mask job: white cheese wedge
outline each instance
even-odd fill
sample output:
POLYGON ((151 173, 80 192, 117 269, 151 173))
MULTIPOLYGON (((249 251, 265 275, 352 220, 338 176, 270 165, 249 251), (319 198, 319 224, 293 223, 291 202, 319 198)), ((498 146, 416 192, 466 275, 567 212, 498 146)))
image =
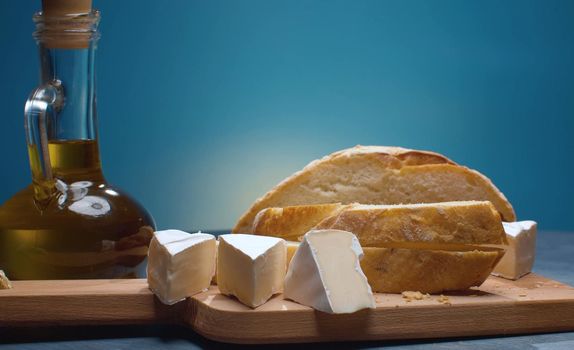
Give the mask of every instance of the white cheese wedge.
POLYGON ((164 304, 171 305, 193 295, 206 290, 210 285, 211 280, 215 272, 216 239, 213 235, 202 233, 191 234, 177 230, 164 230, 155 232, 148 251, 148 259, 147 278, 149 287, 164 304))
POLYGON ((235 296, 239 301, 248 306, 254 308, 264 304, 272 295, 282 292, 286 269, 286 248, 285 241, 279 238, 263 236, 242 234, 229 234, 219 236, 219 245, 217 257, 217 283, 221 293, 235 296))
POLYGON ((503 226, 509 243, 507 250, 500 262, 497 264, 492 273, 494 275, 514 280, 518 279, 531 271, 535 258, 535 252, 537 224, 533 221, 521 221, 517 222, 503 222, 503 226))
POLYGON ((285 280, 284 297, 327 313, 352 313, 365 308, 375 308, 375 302, 371 288, 360 266, 360 260, 364 253, 355 235, 349 232, 337 230, 315 230, 307 233, 292 259, 285 280))

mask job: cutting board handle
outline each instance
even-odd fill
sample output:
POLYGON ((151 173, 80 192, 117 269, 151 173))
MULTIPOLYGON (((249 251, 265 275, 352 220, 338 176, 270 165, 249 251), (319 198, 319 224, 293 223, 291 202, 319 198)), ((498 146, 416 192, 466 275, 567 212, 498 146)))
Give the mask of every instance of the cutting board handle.
POLYGON ((110 325, 179 323, 184 313, 191 317, 190 313, 193 309, 187 310, 186 302, 170 306, 163 305, 149 290, 145 279, 133 279, 129 280, 86 280, 64 281, 14 281, 12 290, 0 290, 0 327, 74 325, 110 325))

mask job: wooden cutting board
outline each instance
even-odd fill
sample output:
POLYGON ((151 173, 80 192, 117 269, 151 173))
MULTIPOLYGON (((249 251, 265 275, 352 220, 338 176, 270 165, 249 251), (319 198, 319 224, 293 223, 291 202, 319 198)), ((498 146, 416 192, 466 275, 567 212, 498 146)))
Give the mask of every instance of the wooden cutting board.
POLYGON ((411 339, 569 331, 574 331, 574 288, 535 274, 529 274, 516 282, 491 276, 480 288, 462 292, 445 294, 449 300, 438 301, 440 296, 432 296, 428 299, 408 301, 398 294, 376 294, 377 308, 346 315, 328 315, 284 299, 279 294, 262 306, 253 310, 228 297, 221 295, 216 287, 173 306, 164 306, 149 291, 145 280, 16 281, 12 290, 0 290, 0 327, 22 327, 33 326, 174 323, 186 324, 198 333, 213 340, 234 343, 285 343, 357 340, 411 339))

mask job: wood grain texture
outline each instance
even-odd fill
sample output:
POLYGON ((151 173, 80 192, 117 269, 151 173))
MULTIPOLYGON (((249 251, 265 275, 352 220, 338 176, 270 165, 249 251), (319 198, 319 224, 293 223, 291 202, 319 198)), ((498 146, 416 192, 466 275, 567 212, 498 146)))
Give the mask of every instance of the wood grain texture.
POLYGON ((449 304, 438 302, 439 296, 432 296, 428 299, 408 302, 398 294, 376 294, 377 309, 342 315, 325 314, 287 300, 278 295, 267 303, 253 310, 228 297, 220 295, 216 286, 183 302, 170 307, 162 305, 149 291, 145 280, 23 281, 15 281, 13 289, 0 291, 0 327, 49 325, 164 323, 184 322, 200 334, 214 340, 235 343, 268 343, 431 338, 549 332, 574 330, 574 288, 531 273, 518 281, 510 281, 492 276, 479 288, 457 293, 448 293, 449 304))
POLYGON ((161 322, 172 322, 179 318, 179 310, 183 306, 166 307, 153 296, 147 287, 147 281, 143 279, 127 279, 123 280, 96 280, 36 281, 12 281, 13 288, 8 290, 0 290, 0 326, 43 326, 66 325, 113 324, 141 324, 161 322))

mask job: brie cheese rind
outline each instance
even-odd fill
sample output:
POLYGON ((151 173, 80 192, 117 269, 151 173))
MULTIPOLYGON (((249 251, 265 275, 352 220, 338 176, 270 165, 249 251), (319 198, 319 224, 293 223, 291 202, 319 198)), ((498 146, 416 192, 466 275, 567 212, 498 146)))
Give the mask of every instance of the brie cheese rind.
POLYGON ((529 221, 509 222, 503 222, 503 225, 509 245, 505 255, 495 267, 492 273, 494 275, 513 280, 515 280, 531 272, 535 258, 537 226, 536 222, 528 220, 529 221))
POLYGON ((375 303, 371 288, 361 269, 359 261, 363 254, 360 244, 355 235, 349 232, 337 230, 315 230, 307 233, 291 260, 285 280, 285 297, 301 304, 306 305, 323 312, 336 314, 343 313, 352 313, 365 308, 375 308, 375 303))
POLYGON ((241 302, 251 308, 255 308, 263 304, 275 294, 282 292, 286 268, 286 260, 287 248, 284 240, 280 238, 241 234, 228 234, 219 236, 219 245, 217 257, 217 283, 221 293, 234 296, 241 302))
POLYGON ((216 240, 213 235, 202 233, 191 234, 177 230, 156 231, 149 247, 148 258, 147 278, 149 287, 163 304, 171 305, 200 292, 207 290, 215 271, 216 240))

